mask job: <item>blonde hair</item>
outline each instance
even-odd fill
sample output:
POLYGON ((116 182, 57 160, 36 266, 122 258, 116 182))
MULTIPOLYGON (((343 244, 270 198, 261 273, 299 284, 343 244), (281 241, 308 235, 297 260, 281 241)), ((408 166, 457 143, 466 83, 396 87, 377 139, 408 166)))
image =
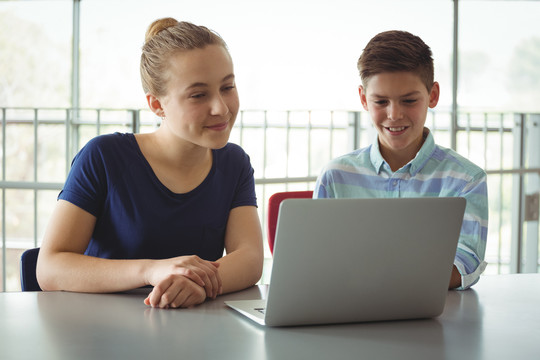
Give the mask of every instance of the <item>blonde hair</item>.
POLYGON ((219 45, 227 49, 226 43, 218 34, 203 26, 199 26, 188 22, 180 22, 172 18, 163 18, 155 21, 149 26, 145 36, 145 43, 142 48, 142 52, 140 66, 142 85, 145 93, 150 93, 156 96, 162 96, 166 94, 167 90, 167 80, 168 69, 170 65, 169 60, 176 52, 196 49, 201 49, 209 45, 219 45))

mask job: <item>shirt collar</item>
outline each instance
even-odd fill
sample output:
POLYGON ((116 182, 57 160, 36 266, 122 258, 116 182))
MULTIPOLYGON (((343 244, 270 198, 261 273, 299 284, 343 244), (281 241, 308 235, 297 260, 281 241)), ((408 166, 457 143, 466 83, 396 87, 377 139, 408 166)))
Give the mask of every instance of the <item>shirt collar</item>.
POLYGON ((382 156, 380 152, 379 144, 378 139, 378 135, 373 142, 371 146, 370 153, 370 159, 377 173, 380 174, 381 171, 383 166, 386 162, 382 156))
MULTIPOLYGON (((413 160, 412 160, 398 171, 408 171, 413 176, 422 169, 435 149, 435 144, 433 136, 428 128, 424 126, 423 134, 424 138, 424 142, 421 148, 413 160)), ((381 155, 377 136, 370 149, 370 160, 377 173, 379 174, 386 163, 386 169, 390 169, 390 167, 381 155)))

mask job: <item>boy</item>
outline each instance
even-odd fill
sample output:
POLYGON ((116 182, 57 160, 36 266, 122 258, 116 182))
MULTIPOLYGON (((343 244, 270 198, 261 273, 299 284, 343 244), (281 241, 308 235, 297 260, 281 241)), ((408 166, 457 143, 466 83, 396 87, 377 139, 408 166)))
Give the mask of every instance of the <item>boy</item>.
POLYGON ((439 97, 439 84, 434 81, 434 70, 431 50, 419 37, 403 31, 388 31, 376 35, 367 45, 357 63, 362 82, 359 91, 361 103, 368 112, 377 131, 377 139, 372 145, 337 158, 330 162, 318 178, 313 198, 425 197, 465 197, 467 203, 449 288, 466 289, 477 282, 486 265, 483 261, 487 236, 488 212, 486 175, 483 170, 452 150, 437 146, 428 128, 424 127, 428 108, 436 107, 439 97))

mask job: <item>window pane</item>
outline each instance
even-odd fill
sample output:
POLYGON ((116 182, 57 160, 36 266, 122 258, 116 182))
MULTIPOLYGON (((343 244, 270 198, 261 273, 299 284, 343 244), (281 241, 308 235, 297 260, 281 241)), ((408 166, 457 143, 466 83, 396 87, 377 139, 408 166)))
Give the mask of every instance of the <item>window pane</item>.
POLYGON ((536 1, 460 1, 459 69, 458 100, 460 106, 488 109, 499 109, 526 112, 537 112, 540 108, 540 60, 540 28, 537 23, 540 16, 540 2, 536 1))
POLYGON ((34 231, 34 191, 30 190, 5 190, 6 212, 6 227, 5 231, 6 235, 5 241, 6 247, 6 263, 2 265, 6 275, 6 280, 5 289, 8 291, 16 291, 20 290, 19 274, 19 260, 23 249, 33 247, 34 231))
POLYGON ((70 81, 71 77, 72 7, 71 1, 9 1, 0 3, 0 48, 3 54, 0 58, 0 105, 14 107, 64 107, 70 105, 70 81))
POLYGON ((67 115, 65 111, 42 111, 38 112, 38 118, 40 122, 37 133, 38 137, 37 152, 37 180, 43 182, 51 182, 64 183, 66 176, 66 132, 65 119, 67 115))
POLYGON ((451 104, 452 2, 426 0, 406 1, 362 1, 350 0, 316 1, 235 0, 227 1, 210 0, 202 2, 152 1, 115 1, 96 0, 81 2, 81 103, 83 107, 147 108, 140 81, 139 70, 140 51, 147 26, 155 19, 168 16, 206 26, 220 33, 228 44, 234 60, 242 109, 336 109, 359 110, 357 60, 367 41, 378 32, 393 29, 407 30, 422 37, 433 49, 437 75, 442 87, 440 107, 451 104), (129 7, 129 16, 124 15, 129 7))
POLYGON ((10 119, 17 119, 24 122, 9 124, 6 127, 6 179, 10 181, 32 181, 34 178, 34 127, 32 123, 27 121, 32 119, 33 115, 30 117, 26 117, 25 114, 32 114, 32 112, 24 112, 19 111, 11 113, 10 119))

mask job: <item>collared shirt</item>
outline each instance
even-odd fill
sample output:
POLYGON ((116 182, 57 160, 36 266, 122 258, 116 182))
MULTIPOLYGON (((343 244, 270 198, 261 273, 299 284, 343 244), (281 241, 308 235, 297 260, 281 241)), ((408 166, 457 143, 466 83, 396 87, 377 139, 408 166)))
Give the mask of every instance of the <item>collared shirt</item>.
POLYGON ((462 290, 468 288, 477 282, 486 265, 484 258, 487 237, 488 219, 487 180, 485 171, 452 150, 436 145, 429 129, 424 128, 425 141, 415 158, 394 173, 381 155, 377 139, 372 145, 334 159, 324 169, 316 182, 314 198, 366 198, 455 197, 464 197, 467 202, 454 264, 462 276, 462 286, 458 288, 462 290))

